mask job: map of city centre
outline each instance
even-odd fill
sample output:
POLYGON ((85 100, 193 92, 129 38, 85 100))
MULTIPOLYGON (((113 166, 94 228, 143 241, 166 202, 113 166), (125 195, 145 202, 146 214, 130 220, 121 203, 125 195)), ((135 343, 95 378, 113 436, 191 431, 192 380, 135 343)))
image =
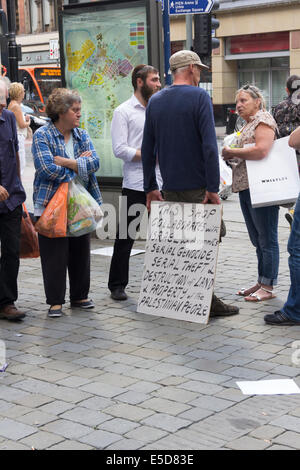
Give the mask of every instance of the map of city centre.
POLYGON ((113 156, 111 144, 110 127, 114 109, 132 95, 131 72, 136 65, 148 62, 146 15, 144 6, 135 8, 125 8, 108 11, 96 11, 74 15, 65 16, 63 22, 66 86, 79 92, 82 99, 82 117, 81 126, 87 130, 100 157, 101 167, 99 172, 100 176, 122 176, 122 162, 113 156))

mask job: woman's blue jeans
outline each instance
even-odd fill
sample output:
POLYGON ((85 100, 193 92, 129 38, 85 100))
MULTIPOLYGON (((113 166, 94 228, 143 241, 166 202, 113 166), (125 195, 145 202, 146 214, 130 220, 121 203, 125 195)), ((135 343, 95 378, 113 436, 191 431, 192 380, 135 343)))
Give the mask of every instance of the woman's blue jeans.
POLYGON ((288 243, 288 251, 290 255, 289 260, 289 266, 290 272, 291 284, 287 300, 283 308, 282 307, 282 311, 290 320, 300 321, 300 193, 297 202, 294 213, 294 218, 291 232, 288 243))
POLYGON ((257 208, 252 208, 249 189, 239 192, 240 203, 241 207, 248 231, 251 242, 255 246, 258 262, 258 282, 265 285, 272 286, 277 284, 277 280, 279 264, 278 226, 279 208, 278 206, 272 206, 257 208))

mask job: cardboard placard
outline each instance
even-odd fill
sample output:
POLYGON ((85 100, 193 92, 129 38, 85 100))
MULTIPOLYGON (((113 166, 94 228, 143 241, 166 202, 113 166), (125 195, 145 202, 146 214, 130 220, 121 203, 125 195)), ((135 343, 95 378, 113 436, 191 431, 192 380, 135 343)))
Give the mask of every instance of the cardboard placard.
POLYGON ((151 212, 142 281, 137 311, 143 313, 199 323, 208 323, 213 290, 218 251, 221 219, 221 205, 162 202, 154 202, 151 206, 151 212))

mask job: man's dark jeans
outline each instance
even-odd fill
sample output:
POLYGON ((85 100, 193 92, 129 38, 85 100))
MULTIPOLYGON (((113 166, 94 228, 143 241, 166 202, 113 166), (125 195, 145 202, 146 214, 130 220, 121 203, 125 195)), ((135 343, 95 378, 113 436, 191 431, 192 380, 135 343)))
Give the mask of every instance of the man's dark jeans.
POLYGON ((22 208, 20 204, 17 208, 4 214, 0 212, 0 237, 1 247, 0 270, 0 306, 12 304, 17 300, 18 295, 17 284, 17 280, 19 269, 19 261, 20 239, 21 228, 22 208))

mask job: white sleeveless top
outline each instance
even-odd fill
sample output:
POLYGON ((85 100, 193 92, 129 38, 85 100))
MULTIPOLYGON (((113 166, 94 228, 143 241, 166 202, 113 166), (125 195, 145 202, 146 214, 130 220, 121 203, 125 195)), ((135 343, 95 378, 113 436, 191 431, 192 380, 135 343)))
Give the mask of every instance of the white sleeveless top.
MULTIPOLYGON (((20 128, 16 122, 17 126, 17 134, 21 136, 24 136, 25 140, 27 136, 27 127, 25 128, 20 128)), ((25 121, 25 117, 24 113, 22 113, 24 121, 27 122, 25 121)))

